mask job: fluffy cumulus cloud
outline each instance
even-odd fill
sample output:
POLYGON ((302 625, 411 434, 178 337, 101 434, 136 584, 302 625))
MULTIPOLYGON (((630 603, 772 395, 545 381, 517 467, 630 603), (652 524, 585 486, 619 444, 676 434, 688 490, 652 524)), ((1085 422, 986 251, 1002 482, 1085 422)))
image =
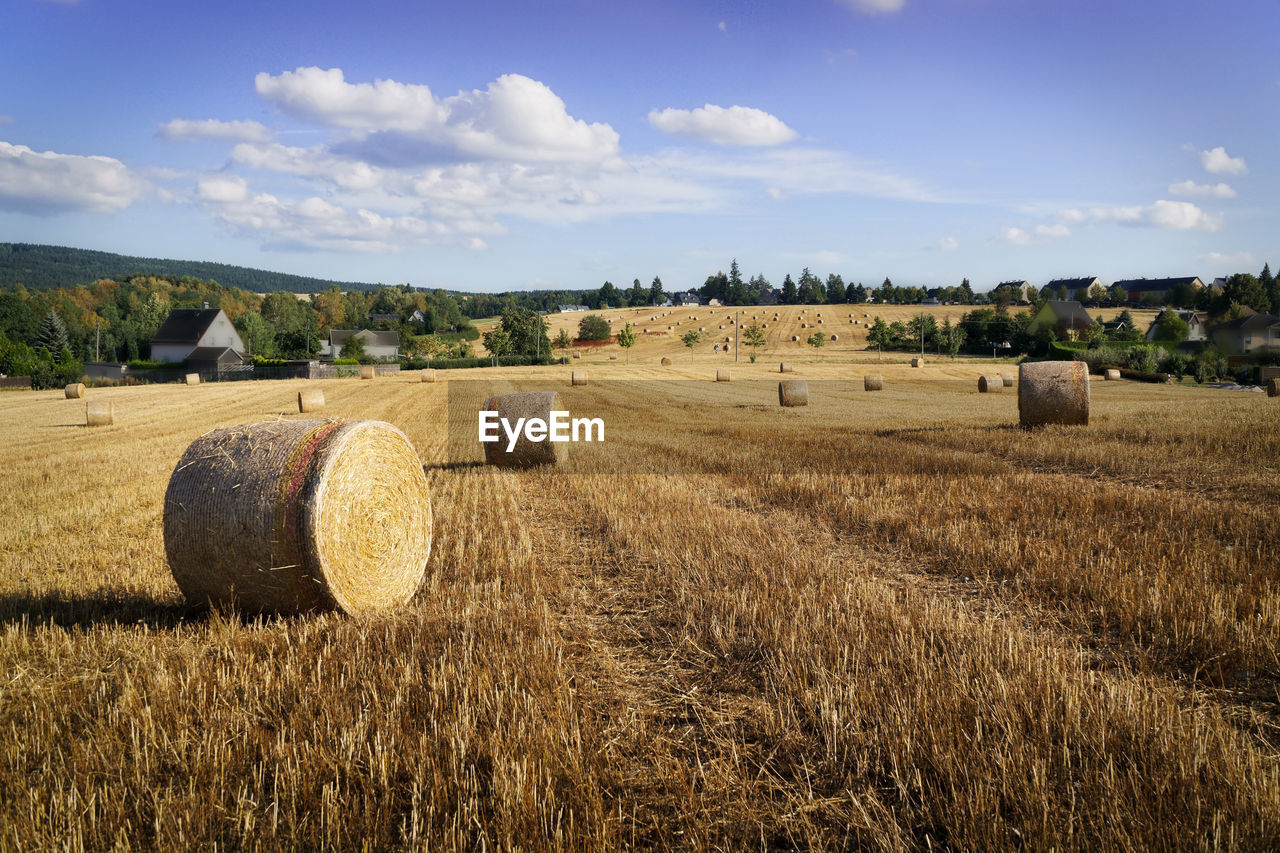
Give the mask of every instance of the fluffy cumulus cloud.
POLYGON ((892 13, 901 10, 905 4, 905 0, 839 0, 842 4, 858 12, 869 14, 892 13))
POLYGON ((386 171, 360 161, 335 156, 322 147, 308 148, 289 147, 274 142, 267 145, 243 143, 234 147, 231 152, 232 161, 249 167, 326 181, 340 188, 350 190, 391 189, 391 176, 386 171))
POLYGON ((255 89, 259 96, 290 115, 319 124, 361 130, 418 130, 439 125, 442 119, 440 107, 428 86, 387 80, 355 84, 346 82, 342 69, 322 69, 315 67, 302 67, 274 76, 264 72, 255 75, 255 89))
POLYGON ((1224 147, 1220 146, 1209 150, 1201 151, 1200 156, 1201 163, 1205 170, 1214 174, 1245 175, 1248 171, 1247 164, 1243 158, 1229 156, 1224 147))
POLYGON ((1029 245, 1032 241, 1032 237, 1029 233, 1022 229, 1014 226, 1005 226, 1001 231, 999 236, 1002 241, 1011 245, 1024 246, 1029 245))
POLYGON ((1171 184, 1168 189, 1170 193, 1177 196, 1205 198, 1227 199, 1236 197, 1237 193, 1231 186, 1220 182, 1215 185, 1203 184, 1198 184, 1191 180, 1171 184))
POLYGON ((72 210, 99 212, 114 212, 126 207, 146 191, 149 184, 119 161, 111 157, 62 154, 50 151, 38 152, 24 146, 0 142, 0 206, 28 213, 48 214, 72 210))
POLYGON ((199 120, 174 119, 161 125, 158 130, 158 135, 166 139, 180 141, 208 140, 242 142, 266 142, 271 140, 272 134, 264 125, 255 121, 222 121, 211 119, 199 120))
POLYGON ((1254 255, 1246 250, 1241 252, 1227 253, 1213 252, 1203 255, 1198 258, 1200 262, 1212 265, 1217 269, 1228 270, 1236 270, 1256 264, 1256 259, 1254 255))
POLYGON ((762 110, 740 106, 724 107, 708 104, 701 108, 686 110, 671 108, 650 111, 648 118, 651 125, 662 132, 722 145, 749 146, 776 146, 792 141, 798 134, 778 118, 762 110))
POLYGON ((1087 222, 1115 222, 1128 225, 1161 228, 1171 230, 1188 230, 1197 229, 1214 231, 1221 227, 1222 222, 1221 215, 1209 214, 1191 202, 1159 200, 1149 205, 1107 207, 1092 208, 1088 213, 1087 222))
POLYGON ((1037 225, 1034 233, 1038 236, 1048 238, 1059 238, 1069 236, 1071 232, 1067 225, 1059 223, 1051 225, 1037 225))

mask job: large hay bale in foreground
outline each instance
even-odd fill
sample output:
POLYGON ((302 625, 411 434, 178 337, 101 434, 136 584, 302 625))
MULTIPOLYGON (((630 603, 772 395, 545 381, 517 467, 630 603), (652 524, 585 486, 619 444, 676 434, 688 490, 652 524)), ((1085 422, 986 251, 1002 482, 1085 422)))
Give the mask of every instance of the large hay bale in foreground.
POLYGON ((434 383, 437 379, 435 369, 431 369, 423 369, 420 373, 420 382, 425 383, 434 383))
POLYGON ((923 357, 915 357, 911 359, 911 367, 916 368, 923 367, 925 361, 923 357))
POLYGON ((200 384, 200 377, 198 373, 189 373, 185 375, 185 385, 192 386, 200 384))
MULTIPOLYGON (((524 468, 547 464, 558 464, 565 461, 568 455, 568 444, 564 442, 530 441, 522 431, 513 448, 508 452, 508 438, 500 425, 498 431, 499 441, 483 443, 486 462, 497 467, 524 468)), ((557 391, 543 391, 506 394, 487 397, 482 404, 482 410, 498 412, 498 418, 505 420, 514 428, 519 419, 538 418, 549 423, 552 410, 562 410, 557 391)))
POLYGON ((998 375, 982 375, 978 381, 978 389, 980 393, 991 393, 1000 391, 1005 387, 1003 378, 998 375))
POLYGON ((431 501, 421 461, 407 437, 393 425, 377 421, 300 420, 267 422, 212 430, 194 441, 182 456, 170 479, 164 502, 164 541, 170 570, 186 598, 194 604, 227 604, 248 612, 293 613, 334 609, 349 613, 378 612, 407 602, 420 587, 432 541, 431 501))
POLYGON ((1267 393, 1268 397, 1280 397, 1280 378, 1272 377, 1267 383, 1267 393))
POLYGON ((1115 381, 1121 378, 1120 370, 1115 368, 1109 368, 1104 371, 1104 381, 1115 381))
POLYGON ((1048 361, 1022 364, 1019 368, 1018 395, 1020 422, 1024 428, 1049 424, 1088 425, 1090 396, 1088 367, 1085 362, 1071 361, 1048 361))
POLYGON ((880 374, 869 374, 864 376, 864 391, 876 391, 883 390, 883 376, 880 374))
POLYGON ((784 363, 780 363, 779 369, 780 373, 784 373, 793 372, 793 364, 782 362, 784 363))
POLYGON ((718 369, 716 373, 716 382, 727 382, 731 381, 731 372, 727 369, 718 369))
POLYGON ((671 366, 672 362, 670 358, 666 357, 662 357, 659 363, 663 366, 671 366))
POLYGON ((82 383, 73 383, 65 386, 64 393, 66 399, 80 399, 84 397, 86 393, 86 386, 82 383))
POLYGON ((318 388, 311 388, 302 390, 298 392, 298 407, 300 413, 305 413, 317 411, 323 408, 325 404, 323 390, 318 388))
POLYGON ((806 406, 808 402, 807 381, 802 379, 788 379, 779 382, 778 390, 780 406, 791 407, 806 406))
POLYGON ((86 402, 86 426, 100 426, 113 424, 113 405, 110 401, 93 400, 86 402))
POLYGON ((1001 376, 1004 387, 1014 387, 1015 383, 1015 377, 1009 373, 1003 373, 1001 376))
POLYGON ((577 386, 581 385, 584 386, 588 384, 588 375, 586 370, 574 370, 571 374, 571 386, 577 386))
POLYGON ((360 365, 358 369, 360 379, 365 380, 372 380, 375 376, 375 369, 373 365, 360 365))

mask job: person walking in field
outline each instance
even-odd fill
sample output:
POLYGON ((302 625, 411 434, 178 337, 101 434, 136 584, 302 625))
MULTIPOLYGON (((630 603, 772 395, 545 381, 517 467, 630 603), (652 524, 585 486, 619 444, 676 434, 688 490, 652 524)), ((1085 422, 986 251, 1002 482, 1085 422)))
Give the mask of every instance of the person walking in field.
POLYGON ((719 345, 718 343, 713 346, 713 352, 718 354, 719 350, 719 345))

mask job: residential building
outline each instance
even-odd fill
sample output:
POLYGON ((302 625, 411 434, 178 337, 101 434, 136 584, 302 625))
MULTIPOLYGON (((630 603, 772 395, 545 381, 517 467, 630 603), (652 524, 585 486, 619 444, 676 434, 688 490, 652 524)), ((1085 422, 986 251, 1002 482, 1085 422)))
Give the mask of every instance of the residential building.
MULTIPOLYGON (((1207 326, 1196 311, 1176 311, 1175 314, 1189 326, 1189 332, 1186 342, 1200 342, 1208 339, 1207 326)), ((1156 325, 1154 321, 1146 333, 1146 339, 1150 341, 1155 339, 1156 325)))
POLYGON ((220 309, 207 307, 207 302, 204 308, 196 309, 173 309, 151 340, 151 360, 176 363, 183 362, 196 348, 232 349, 238 357, 243 357, 247 351, 242 339, 225 313, 220 309))
POLYGON ((1255 313, 1215 325, 1208 331, 1215 346, 1227 355, 1244 355, 1267 349, 1280 350, 1280 316, 1255 313))
POLYGON ((1069 340, 1077 340, 1083 332, 1094 325, 1094 321, 1079 302, 1067 300, 1048 300, 1032 319, 1027 328, 1030 333, 1034 334, 1046 328, 1051 328, 1057 337, 1069 340))
POLYGON ((339 358, 342 348, 350 338, 357 337, 363 342, 366 355, 377 359, 393 359, 397 358, 400 340, 399 333, 394 331, 348 330, 336 330, 331 330, 328 343, 321 346, 321 354, 339 358))
POLYGON ((587 305, 566 305, 562 304, 557 306, 557 311, 561 313, 584 312, 590 310, 587 305))
POLYGON ((1188 285, 1195 290, 1203 288, 1204 284, 1197 276, 1168 278, 1122 280, 1114 282, 1113 287, 1119 285, 1126 291, 1128 300, 1132 304, 1144 303, 1167 304, 1171 290, 1182 285, 1188 285))
POLYGON ((1065 286, 1067 293, 1067 298, 1083 303, 1089 301, 1089 290, 1096 285, 1101 286, 1100 280, 1096 277, 1089 277, 1054 279, 1048 282, 1047 287, 1056 294, 1065 286))

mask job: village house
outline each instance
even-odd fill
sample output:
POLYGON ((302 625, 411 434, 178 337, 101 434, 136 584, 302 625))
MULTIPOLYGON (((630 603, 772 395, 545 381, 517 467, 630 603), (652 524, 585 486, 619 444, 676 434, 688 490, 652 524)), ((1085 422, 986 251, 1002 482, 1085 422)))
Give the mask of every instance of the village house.
POLYGON ((1048 282, 1047 287, 1056 294, 1060 292, 1062 288, 1066 288, 1067 298, 1083 303, 1089 300, 1089 292, 1095 285, 1102 286, 1100 280, 1096 277, 1086 277, 1055 279, 1048 282))
POLYGON ((1093 326, 1094 322, 1079 302, 1066 300, 1048 300, 1031 320, 1027 328, 1028 332, 1035 334, 1046 328, 1051 328, 1059 339, 1077 340, 1083 332, 1093 326))
POLYGON ((201 309, 173 309, 151 340, 151 360, 174 363, 186 363, 195 371, 211 372, 219 365, 239 364, 248 352, 240 336, 223 310, 216 308, 209 308, 207 304, 201 309))
POLYGON ((321 355, 338 358, 345 343, 354 336, 363 342, 365 355, 377 359, 395 359, 398 355, 400 340, 399 333, 394 331, 348 330, 330 330, 329 342, 321 346, 321 355))
POLYGON ((1209 332, 1215 346, 1227 355, 1245 355, 1268 349, 1280 351, 1280 316, 1254 313, 1212 326, 1209 332))
MULTIPOLYGON (((1190 343, 1208 340, 1207 326, 1196 311, 1175 311, 1175 314, 1189 326, 1189 332, 1186 342, 1190 343)), ((1153 321, 1146 334, 1146 340, 1150 341, 1155 340, 1157 324, 1153 321)))
POLYGON ((1125 290, 1129 304, 1145 303, 1164 304, 1168 302, 1171 291, 1182 285, 1188 285, 1195 290, 1199 290, 1205 286, 1197 276, 1168 278, 1121 280, 1114 282, 1112 286, 1118 285, 1125 290))

